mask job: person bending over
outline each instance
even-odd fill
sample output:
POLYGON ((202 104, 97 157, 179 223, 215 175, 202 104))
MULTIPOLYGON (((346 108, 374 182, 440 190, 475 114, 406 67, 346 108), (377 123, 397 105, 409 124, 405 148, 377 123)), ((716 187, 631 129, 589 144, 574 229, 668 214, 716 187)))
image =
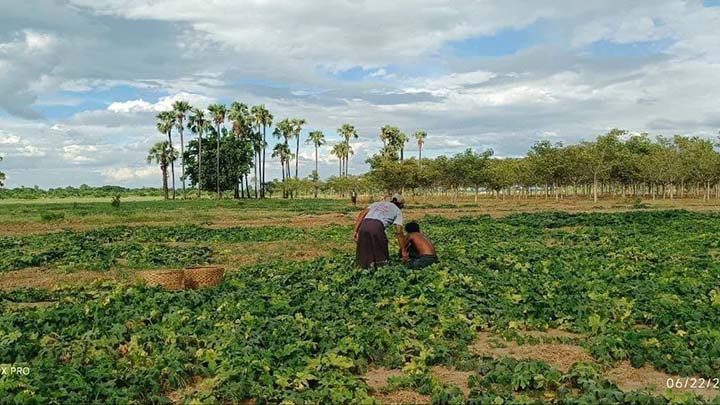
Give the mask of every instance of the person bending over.
POLYGON ((356 261, 358 266, 362 268, 376 267, 386 265, 389 259, 389 253, 388 240, 385 232, 385 228, 395 225, 396 235, 401 251, 403 261, 407 262, 408 256, 402 225, 403 223, 401 210, 404 206, 404 199, 402 195, 395 194, 390 201, 381 201, 372 204, 358 215, 355 226, 353 239, 357 242, 356 253, 356 261))
POLYGON ((420 232, 420 227, 418 223, 414 222, 410 222, 404 227, 407 233, 406 242, 406 251, 408 252, 409 260, 407 263, 407 267, 411 269, 421 269, 439 262, 434 246, 428 238, 420 232))

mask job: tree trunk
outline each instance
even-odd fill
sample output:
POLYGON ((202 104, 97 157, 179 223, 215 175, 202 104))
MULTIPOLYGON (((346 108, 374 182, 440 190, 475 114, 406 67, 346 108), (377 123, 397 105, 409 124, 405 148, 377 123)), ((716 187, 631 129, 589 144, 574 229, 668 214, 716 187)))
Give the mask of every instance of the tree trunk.
POLYGON ((184 153, 184 131, 182 123, 182 120, 179 120, 179 132, 181 144, 181 179, 182 185, 183 199, 186 199, 186 181, 185 176, 184 153))
POLYGON ((260 192, 261 198, 265 198, 265 174, 266 166, 265 168, 266 148, 266 127, 263 123, 263 139, 262 152, 261 175, 260 184, 261 188, 260 192))
MULTIPOLYGON (((174 160, 170 162, 171 166, 172 179, 172 183, 173 193, 172 195, 173 201, 176 197, 175 176, 174 170, 174 160)), ((171 137, 171 131, 168 131, 168 138, 171 151, 174 149, 171 137)))
POLYGON ((258 192, 257 188, 258 178, 257 179, 258 173, 258 169, 257 167, 260 163, 260 152, 259 149, 255 155, 255 168, 254 166, 255 172, 255 197, 256 201, 258 197, 258 192))
POLYGON ((198 138, 198 180, 198 186, 197 184, 198 190, 198 197, 200 200, 201 196, 202 182, 202 128, 200 128, 198 132, 199 137, 198 138))
POLYGON ((597 203, 597 189, 598 185, 597 178, 597 174, 595 173, 593 173, 593 199, 594 203, 597 203))
POLYGON ((216 153, 216 183, 217 195, 217 199, 220 200, 220 143, 220 126, 218 123, 216 126, 216 137, 217 141, 216 148, 217 146, 216 153))
POLYGON ((299 148, 300 138, 300 134, 298 133, 296 140, 296 147, 295 166, 295 178, 298 179, 299 165, 299 148))
POLYGON ((167 200, 169 199, 168 181, 167 170, 167 165, 163 165, 162 167, 161 165, 161 170, 163 178, 163 187, 164 199, 167 200))
POLYGON ((316 183, 314 194, 314 198, 318 199, 317 198, 317 193, 318 189, 317 186, 317 182, 319 181, 318 156, 318 146, 319 145, 315 144, 315 179, 314 179, 316 183))

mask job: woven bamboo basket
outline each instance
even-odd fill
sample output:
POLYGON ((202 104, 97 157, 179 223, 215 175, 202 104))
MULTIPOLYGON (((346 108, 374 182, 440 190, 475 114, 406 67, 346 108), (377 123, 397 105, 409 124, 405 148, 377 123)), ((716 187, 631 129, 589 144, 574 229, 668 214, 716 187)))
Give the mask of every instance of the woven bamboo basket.
POLYGON ((216 286, 222 282, 224 277, 224 269, 220 267, 210 266, 201 266, 197 267, 192 267, 184 270, 184 285, 186 289, 193 289, 216 286))
POLYGON ((137 273, 140 278, 144 280, 148 286, 160 286, 165 289, 172 290, 179 290, 184 288, 184 273, 182 269, 165 269, 161 270, 153 270, 141 271, 137 273))

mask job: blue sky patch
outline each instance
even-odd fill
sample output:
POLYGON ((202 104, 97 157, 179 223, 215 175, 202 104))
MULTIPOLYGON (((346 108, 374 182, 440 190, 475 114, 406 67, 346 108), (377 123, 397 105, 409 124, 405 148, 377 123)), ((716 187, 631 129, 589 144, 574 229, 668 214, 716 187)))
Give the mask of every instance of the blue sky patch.
POLYGON ((605 40, 596 41, 588 45, 584 50, 594 56, 607 57, 640 57, 658 54, 666 50, 673 42, 670 38, 651 41, 645 41, 630 43, 621 43, 605 40))
POLYGON ((440 51, 440 54, 447 54, 458 57, 497 57, 510 55, 543 42, 543 22, 537 22, 522 29, 508 29, 502 30, 491 36, 485 36, 473 37, 457 41, 452 41, 445 44, 440 51))
POLYGON ((720 7, 720 0, 703 0, 703 6, 706 7, 720 7))

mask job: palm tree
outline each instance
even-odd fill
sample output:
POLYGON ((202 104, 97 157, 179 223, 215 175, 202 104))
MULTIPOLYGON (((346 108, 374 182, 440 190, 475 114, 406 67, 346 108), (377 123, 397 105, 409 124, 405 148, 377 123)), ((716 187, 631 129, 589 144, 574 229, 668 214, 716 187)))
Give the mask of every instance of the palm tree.
POLYGON ((358 135, 355 127, 349 124, 343 124, 338 130, 338 132, 345 142, 346 148, 344 149, 346 153, 344 157, 345 165, 344 171, 347 177, 349 165, 349 155, 353 154, 349 143, 351 139, 357 139, 358 135))
POLYGON ((198 191, 198 198, 201 198, 202 180, 202 136, 208 124, 209 124, 204 115, 204 111, 198 108, 194 108, 191 113, 187 126, 192 132, 198 134, 198 185, 197 183, 198 191))
POLYGON ((331 152, 334 156, 338 157, 339 161, 339 176, 342 177, 343 170, 344 148, 345 143, 338 143, 334 145, 331 151, 331 152))
POLYGON ((217 145, 216 152, 216 180, 217 198, 219 201, 221 197, 220 184, 220 127, 225 121, 227 110, 226 106, 222 104, 213 104, 207 107, 209 112, 210 112, 212 119, 216 126, 217 145))
MULTIPOLYGON (((164 111, 157 114, 156 118, 159 120, 157 124, 157 129, 160 133, 168 135, 168 140, 170 147, 174 147, 173 146, 171 135, 172 128, 175 124, 175 114, 171 111, 164 111)), ((172 196, 174 200, 176 196, 175 178, 174 167, 174 160, 171 163, 172 186, 173 192, 172 196)))
POLYGON ((292 137, 296 137, 296 143, 295 166, 295 178, 298 179, 299 155, 300 133, 303 125, 307 123, 305 119, 291 119, 292 129, 292 137))
POLYGON ((289 162, 292 157, 292 154, 289 148, 289 145, 284 143, 277 143, 274 148, 271 157, 280 159, 282 171, 282 180, 284 181, 290 178, 290 173, 289 162))
MULTIPOLYGON (((2 172, 0 172, 0 187, 2 187, 4 186, 5 174, 2 172)), ((3 159, 1 155, 0 157, 0 161, 4 160, 3 159)))
POLYGON ((160 165, 163 178, 163 191, 165 200, 169 200, 168 181, 168 166, 172 164, 177 157, 177 153, 168 141, 161 141, 156 144, 149 150, 147 158, 148 165, 154 162, 160 165))
POLYGON ((191 109, 190 104, 186 101, 182 101, 178 100, 173 103, 173 112, 175 116, 176 126, 179 132, 181 145, 180 151, 181 163, 181 176, 183 195, 183 199, 187 198, 186 197, 186 181, 185 177, 184 164, 184 128, 183 123, 185 116, 191 109))
POLYGON ((417 142, 418 148, 418 161, 419 165, 421 163, 422 155, 422 149, 424 144, 427 137, 427 133, 425 131, 419 130, 414 133, 414 136, 417 142))
POLYGON ((271 126, 274 116, 266 109, 265 105, 260 105, 258 106, 252 106, 251 112, 253 116, 253 120, 258 127, 262 127, 262 156, 260 180, 261 186, 260 194, 261 198, 265 198, 265 179, 266 163, 265 165, 267 143, 266 134, 266 128, 271 126))
POLYGON ((315 151, 315 172, 319 177, 318 162, 318 148, 326 143, 324 135, 322 131, 311 131, 308 136, 306 142, 314 145, 315 151))
MULTIPOLYGON (((257 152, 255 142, 256 144, 255 135, 252 129, 253 125, 253 119, 246 104, 237 102, 233 102, 230 107, 227 113, 228 119, 232 121, 233 133, 244 143, 251 143, 255 151, 257 152)), ((243 180, 241 175, 240 182, 240 192, 244 199, 245 193, 243 190, 247 190, 247 197, 250 198, 250 193, 249 184, 247 178, 247 173, 245 173, 245 187, 242 186, 243 180)), ((255 163, 254 167, 257 167, 257 163, 255 163)), ((256 185, 256 193, 257 191, 257 183, 256 185)))
POLYGON ((397 140, 400 151, 400 161, 404 161, 404 148, 405 144, 409 141, 408 137, 404 132, 400 132, 398 135, 397 140))

